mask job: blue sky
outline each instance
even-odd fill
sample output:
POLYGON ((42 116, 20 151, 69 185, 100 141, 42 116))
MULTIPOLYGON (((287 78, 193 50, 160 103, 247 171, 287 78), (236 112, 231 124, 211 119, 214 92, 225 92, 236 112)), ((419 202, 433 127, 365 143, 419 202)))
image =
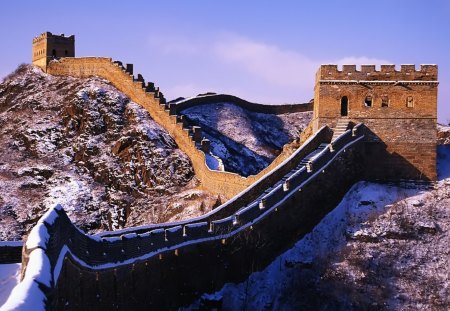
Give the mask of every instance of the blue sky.
POLYGON ((76 35, 76 56, 106 56, 135 65, 135 73, 142 73, 147 80, 155 82, 169 99, 181 96, 185 97, 208 91, 232 93, 251 101, 267 103, 293 103, 309 101, 313 96, 314 75, 320 63, 375 64, 389 63, 398 64, 439 64, 439 96, 438 121, 450 123, 450 56, 450 1, 400 0, 358 1, 354 0, 328 1, 213 1, 209 0, 175 1, 29 1, 15 0, 2 3, 0 14, 0 32, 2 39, 0 54, 0 77, 15 69, 18 64, 31 61, 31 39, 40 33, 46 31, 76 35))

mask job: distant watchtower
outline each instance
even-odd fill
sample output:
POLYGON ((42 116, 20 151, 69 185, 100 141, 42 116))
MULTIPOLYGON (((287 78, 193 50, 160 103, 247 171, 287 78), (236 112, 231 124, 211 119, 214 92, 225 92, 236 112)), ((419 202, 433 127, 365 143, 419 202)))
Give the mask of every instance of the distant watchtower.
POLYGON ((40 67, 45 71, 50 60, 57 58, 64 57, 75 57, 75 36, 73 35, 67 37, 63 34, 59 35, 54 35, 50 32, 45 32, 37 37, 33 38, 32 45, 32 60, 33 64, 40 67))
POLYGON ((370 132, 365 145, 367 157, 374 163, 367 163, 371 170, 370 177, 376 179, 415 179, 436 180, 436 131, 437 113, 438 69, 436 65, 421 65, 420 69, 416 70, 415 65, 401 65, 400 70, 396 70, 395 65, 381 65, 381 70, 377 71, 374 65, 362 65, 359 71, 355 65, 344 65, 342 70, 338 70, 337 65, 322 65, 317 73, 314 94, 314 131, 326 124, 332 127, 345 122, 364 123, 370 132))

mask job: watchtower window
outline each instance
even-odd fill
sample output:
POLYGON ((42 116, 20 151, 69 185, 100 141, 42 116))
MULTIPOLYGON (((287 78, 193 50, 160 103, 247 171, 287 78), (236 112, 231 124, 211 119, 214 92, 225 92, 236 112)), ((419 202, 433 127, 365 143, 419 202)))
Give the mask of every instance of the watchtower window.
POLYGON ((383 96, 381 97, 382 99, 381 107, 388 107, 389 105, 389 100, 388 96, 383 96))
POLYGON ((66 57, 68 55, 68 51, 66 49, 64 53, 65 55, 66 57))
POLYGON ((413 108, 414 106, 414 100, 412 96, 408 96, 406 102, 406 106, 409 108, 413 108))
POLYGON ((341 99, 341 116, 347 116, 348 114, 348 98, 347 96, 343 96, 341 99))
POLYGON ((52 51, 52 56, 54 57, 58 56, 56 55, 56 51, 54 48, 52 51))
POLYGON ((365 100, 364 101, 364 106, 368 107, 372 107, 372 96, 366 96, 365 100))

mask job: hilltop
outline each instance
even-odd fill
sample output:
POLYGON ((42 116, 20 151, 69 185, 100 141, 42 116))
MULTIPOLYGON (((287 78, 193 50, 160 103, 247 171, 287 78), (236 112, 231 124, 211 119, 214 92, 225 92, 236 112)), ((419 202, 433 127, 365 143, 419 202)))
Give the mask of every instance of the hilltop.
MULTIPOLYGON (((58 203, 62 205, 79 228, 90 234, 102 231, 153 223, 177 220, 201 215, 221 203, 223 199, 202 189, 196 178, 189 158, 177 146, 175 142, 165 130, 155 122, 141 106, 131 101, 107 81, 99 78, 78 78, 47 75, 37 68, 30 65, 22 65, 0 84, 0 186, 2 190, 0 197, 0 240, 19 240, 28 232, 47 209, 58 203)), ((234 133, 205 126, 204 134, 211 139, 215 156, 223 159, 226 168, 242 175, 254 174, 265 168, 280 151, 284 143, 293 140, 310 119, 310 113, 277 116, 251 112, 230 103, 224 103, 226 114, 214 117, 221 125, 230 122, 230 116, 235 120, 234 133), (267 131, 255 131, 250 139, 242 139, 254 128, 262 128, 263 123, 275 119, 284 120, 273 127, 274 133, 279 135, 280 140, 272 134, 271 142, 267 143, 267 131), (236 131, 240 133, 240 140, 236 138, 236 131), (254 142, 265 142, 260 146, 254 142)), ((204 119, 195 119, 199 115, 211 114, 217 109, 217 105, 207 105, 187 111, 190 116, 204 126, 204 119)))
POLYGON ((188 157, 178 149, 174 141, 165 130, 153 121, 145 110, 131 101, 107 82, 97 78, 82 79, 49 76, 33 66, 23 65, 0 85, 0 142, 2 151, 0 155, 0 183, 2 190, 0 204, 2 240, 21 239, 48 208, 58 203, 63 205, 73 221, 83 230, 90 233, 153 222, 168 221, 182 205, 186 215, 204 213, 198 208, 203 201, 206 209, 211 208, 217 198, 199 189, 188 157))
POLYGON ((255 175, 270 164, 274 158, 278 155, 285 144, 297 139, 312 118, 312 112, 296 112, 276 115, 251 111, 227 102, 199 106, 186 109, 181 112, 195 123, 200 125, 205 133, 205 137, 211 141, 211 152, 220 158, 226 171, 235 172, 243 176, 255 175))

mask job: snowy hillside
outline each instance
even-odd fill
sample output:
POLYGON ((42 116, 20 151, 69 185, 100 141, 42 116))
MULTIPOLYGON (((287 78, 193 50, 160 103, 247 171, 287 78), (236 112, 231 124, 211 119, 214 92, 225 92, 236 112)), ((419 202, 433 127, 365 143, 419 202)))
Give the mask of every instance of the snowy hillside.
POLYGON ((57 203, 61 204, 77 226, 89 233, 149 223, 196 216, 209 210, 216 202, 217 198, 199 189, 188 157, 178 149, 174 141, 165 130, 153 121, 145 110, 129 100, 106 81, 97 78, 79 79, 46 75, 40 70, 25 64, 2 83, 0 89, 0 240, 21 240, 46 210, 57 203))
POLYGON ((450 144, 450 126, 448 125, 444 125, 438 124, 437 127, 438 144, 450 144))
MULTIPOLYGON (((154 222, 177 220, 196 216, 209 210, 220 200, 199 188, 188 158, 178 149, 173 140, 140 106, 130 101, 106 81, 99 79, 79 79, 49 76, 30 66, 23 66, 0 85, 0 240, 22 239, 48 207, 60 202, 77 226, 89 233, 154 222)), ((432 186, 413 184, 378 184, 361 182, 353 186, 338 206, 319 223, 313 231, 276 259, 263 271, 254 273, 242 284, 226 284, 218 293, 203 296, 188 309, 207 308, 213 304, 222 304, 222 310, 450 310, 450 257, 448 251, 450 240, 450 147, 442 144, 438 148, 439 182, 432 186)), ((284 143, 295 139, 311 118, 311 113, 295 113, 278 116, 251 112, 229 103, 193 107, 182 112, 201 127, 211 141, 214 155, 220 157, 226 169, 246 175, 255 174, 268 165, 279 152, 284 143)), ((0 306, 18 280, 19 264, 0 265, 0 306)), ((439 126, 438 143, 449 144, 450 127, 439 126)))
POLYGON ((450 146, 440 146, 438 160, 440 181, 434 186, 423 186, 411 184, 389 185, 361 182, 353 186, 338 206, 317 225, 312 232, 296 243, 294 247, 277 258, 264 271, 253 273, 245 282, 238 284, 227 284, 218 292, 210 295, 206 294, 187 310, 193 310, 214 304, 222 304, 222 310, 450 310, 450 258, 448 248, 450 242, 450 146))
POLYGON ((240 107, 232 103, 215 103, 186 109, 181 112, 196 124, 201 126, 206 138, 211 141, 211 152, 222 160, 225 170, 237 173, 244 176, 255 175, 271 163, 274 158, 278 155, 285 144, 296 139, 312 118, 312 112, 301 112, 276 115, 253 112, 240 107))

